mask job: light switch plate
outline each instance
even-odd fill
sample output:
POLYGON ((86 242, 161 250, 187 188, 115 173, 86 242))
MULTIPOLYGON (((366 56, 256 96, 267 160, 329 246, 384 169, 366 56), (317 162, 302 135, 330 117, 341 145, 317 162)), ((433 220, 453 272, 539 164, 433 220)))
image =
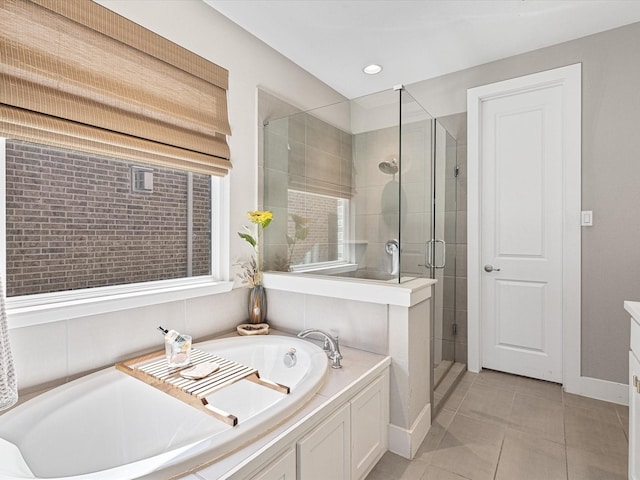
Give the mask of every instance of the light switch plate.
POLYGON ((593 226, 593 212, 591 211, 582 211, 581 214, 581 226, 593 226))

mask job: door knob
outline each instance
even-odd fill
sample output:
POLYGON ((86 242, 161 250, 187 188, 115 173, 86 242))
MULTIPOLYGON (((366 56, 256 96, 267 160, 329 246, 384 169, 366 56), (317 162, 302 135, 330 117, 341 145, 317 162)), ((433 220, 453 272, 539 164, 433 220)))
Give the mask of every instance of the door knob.
POLYGON ((500 268, 495 268, 491 265, 485 265, 484 268, 485 271, 489 273, 493 272, 494 271, 500 271, 500 268))

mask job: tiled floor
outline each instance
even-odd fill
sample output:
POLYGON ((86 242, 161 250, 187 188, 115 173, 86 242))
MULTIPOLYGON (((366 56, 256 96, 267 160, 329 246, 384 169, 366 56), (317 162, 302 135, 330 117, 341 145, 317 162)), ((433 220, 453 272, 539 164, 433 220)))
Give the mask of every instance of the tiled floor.
POLYGON ((486 370, 479 374, 467 373, 444 404, 414 460, 409 461, 388 451, 366 480, 560 480, 592 480, 627 479, 628 434, 628 408, 622 406, 564 393, 559 385, 486 370))

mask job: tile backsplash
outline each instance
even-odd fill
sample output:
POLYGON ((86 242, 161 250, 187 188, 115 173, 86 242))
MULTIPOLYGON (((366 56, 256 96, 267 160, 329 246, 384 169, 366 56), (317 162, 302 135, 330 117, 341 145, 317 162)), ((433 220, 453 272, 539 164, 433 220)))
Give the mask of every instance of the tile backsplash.
POLYGON ((268 290, 268 319, 274 328, 291 333, 297 333, 308 328, 317 328, 339 336, 341 344, 351 347, 380 354, 387 354, 388 305, 372 303, 276 290, 268 290))
MULTIPOLYGON (((131 357, 163 348, 163 338, 156 329, 158 325, 191 334, 195 341, 233 331, 237 325, 246 321, 247 289, 239 288, 228 293, 206 296, 43 324, 11 329, 9 335, 21 394, 64 382, 131 357)), ((338 334, 342 345, 382 354, 387 352, 388 306, 379 304, 273 290, 268 290, 268 319, 273 328, 294 334, 306 328, 317 328, 338 334)))
POLYGON ((134 356, 163 348, 163 338, 156 328, 160 325, 190 334, 196 340, 230 331, 246 319, 246 289, 237 289, 227 293, 164 303, 43 324, 11 329, 9 334, 20 391, 28 391, 65 381, 134 356))

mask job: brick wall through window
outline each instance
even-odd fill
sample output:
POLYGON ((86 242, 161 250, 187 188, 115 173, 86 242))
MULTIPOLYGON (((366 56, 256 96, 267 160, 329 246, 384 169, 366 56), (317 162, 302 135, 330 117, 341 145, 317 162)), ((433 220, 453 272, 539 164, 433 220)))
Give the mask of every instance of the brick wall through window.
MULTIPOLYGON (((295 245, 289 245, 290 258, 289 262, 290 266, 306 263, 313 263, 333 261, 338 260, 340 242, 342 237, 341 226, 338 214, 339 198, 317 195, 288 189, 288 210, 290 215, 295 214, 307 219, 308 236, 305 240, 296 241, 295 245)), ((290 238, 295 238, 295 224, 290 217, 288 223, 288 234, 290 238)))
MULTIPOLYGON (((153 167, 153 192, 137 192, 132 189, 131 162, 7 139, 6 154, 6 222, 7 296, 14 296, 187 277, 187 209, 188 187, 187 172, 153 167)), ((192 189, 193 201, 192 276, 210 275, 211 209, 210 176, 193 173, 192 189)))

